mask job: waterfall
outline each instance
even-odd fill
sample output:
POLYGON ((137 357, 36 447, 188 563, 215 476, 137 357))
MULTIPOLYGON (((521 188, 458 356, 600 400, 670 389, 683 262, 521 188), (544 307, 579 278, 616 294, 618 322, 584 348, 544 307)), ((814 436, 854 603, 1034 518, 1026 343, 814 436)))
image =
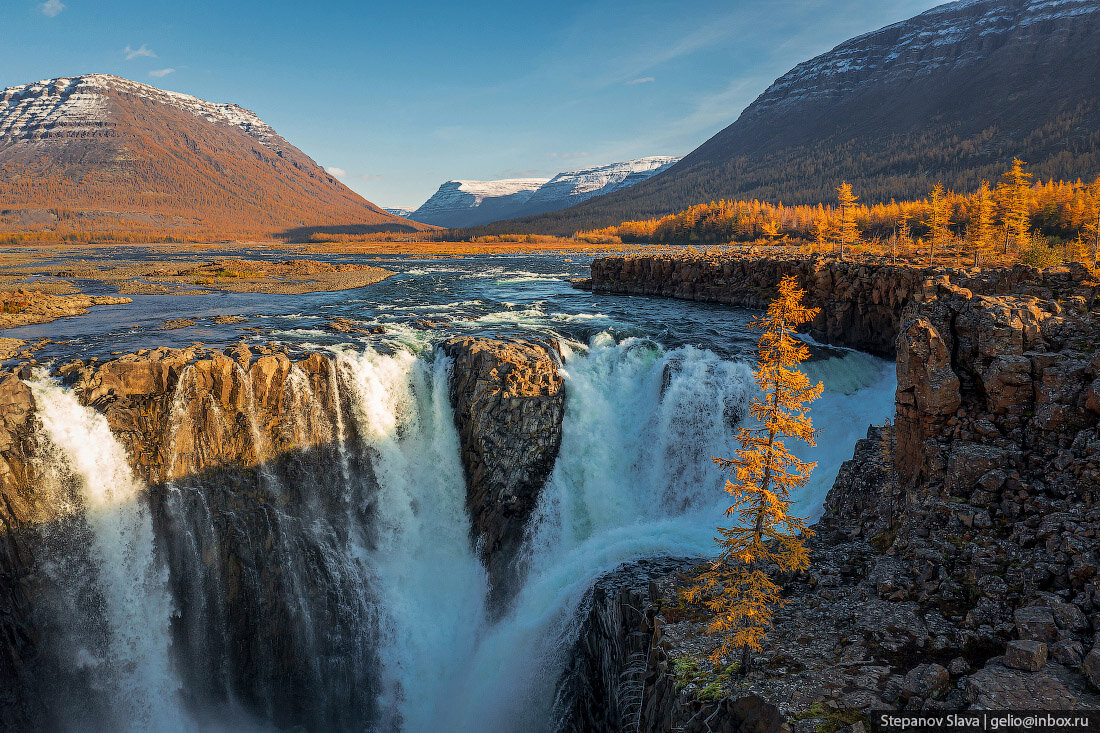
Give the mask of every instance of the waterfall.
MULTIPOLYGON (((113 720, 101 723, 109 728, 144 731, 185 729, 187 722, 178 702, 179 682, 172 667, 170 626, 173 607, 167 588, 167 573, 158 559, 145 485, 133 474, 125 450, 112 434, 104 416, 80 404, 74 394, 46 377, 30 382, 44 438, 64 465, 54 467, 54 473, 71 476, 77 493, 76 503, 91 534, 90 556, 104 604, 102 609, 73 609, 86 615, 100 612, 107 636, 102 658, 95 658, 94 643, 74 651, 73 664, 95 667, 99 685, 111 697, 107 705, 113 720)), ((71 617, 66 623, 96 627, 96 619, 71 617)), ((87 725, 89 721, 70 721, 76 727, 87 725)), ((68 707, 78 707, 81 701, 74 701, 68 707)))
MULTIPOLYGON (((555 686, 576 633, 577 609, 584 595, 599 576, 622 563, 648 555, 693 556, 714 554, 713 531, 728 503, 720 488, 724 478, 710 463, 710 455, 730 455, 735 447, 734 426, 744 416, 755 387, 748 364, 722 360, 710 351, 689 347, 667 350, 646 340, 628 339, 617 343, 607 334, 599 334, 588 346, 564 347, 566 404, 561 451, 529 529, 525 548, 530 572, 509 613, 481 636, 447 727, 459 731, 552 730, 552 708, 555 686)), ((856 354, 827 360, 814 368, 828 390, 813 412, 819 432, 819 448, 798 448, 804 458, 820 462, 811 482, 797 499, 800 507, 817 509, 842 462, 851 455, 852 433, 892 415, 893 380, 889 364, 856 354)))
POLYGON ((449 400, 448 360, 440 355, 431 361, 404 350, 385 355, 368 348, 364 353, 340 352, 338 365, 349 390, 352 416, 364 447, 370 455, 377 482, 374 543, 367 556, 378 583, 383 629, 381 657, 384 679, 379 730, 403 729, 409 731, 447 730, 435 723, 447 720, 449 706, 465 670, 461 663, 470 657, 486 617, 487 576, 472 547, 457 433, 449 400))
MULTIPOLYGON (((388 350, 336 348, 332 365, 322 375, 292 367, 277 405, 288 433, 277 439, 295 445, 308 433, 323 445, 299 446, 254 466, 230 465, 176 478, 154 491, 154 512, 106 420, 51 380, 32 382, 43 436, 74 495, 54 494, 85 527, 92 591, 82 587, 80 562, 66 563, 64 551, 51 560, 62 599, 59 626, 72 626, 72 661, 105 697, 110 729, 230 728, 258 724, 240 711, 249 710, 280 727, 462 732, 552 730, 555 689, 577 631, 578 607, 598 577, 621 564, 650 555, 695 556, 712 554, 714 529, 728 503, 710 456, 729 455, 755 389, 748 365, 696 347, 666 348, 646 339, 617 340, 604 332, 585 344, 563 343, 565 410, 561 451, 527 528, 523 550, 527 575, 511 606, 493 620, 487 612, 487 574, 473 546, 459 441, 449 397, 449 358, 412 343, 388 350), (175 621, 169 587, 180 611, 175 621)), ((826 381, 826 394, 811 408, 820 446, 795 448, 802 459, 819 461, 811 481, 796 497, 796 511, 813 515, 858 436, 893 413, 891 365, 853 351, 804 365, 811 378, 826 381)), ((258 407, 247 372, 239 371, 244 406, 219 406, 188 368, 180 375, 164 442, 170 467, 185 451, 228 442, 261 453, 272 396, 258 407)))

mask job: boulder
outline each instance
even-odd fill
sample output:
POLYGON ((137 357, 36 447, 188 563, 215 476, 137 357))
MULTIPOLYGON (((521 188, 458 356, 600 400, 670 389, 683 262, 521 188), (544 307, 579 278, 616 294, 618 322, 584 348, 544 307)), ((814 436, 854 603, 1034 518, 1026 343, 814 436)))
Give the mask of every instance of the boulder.
POLYGON ((1005 656, 1005 665, 1017 669, 1034 672, 1038 671, 1046 664, 1048 653, 1047 645, 1041 641, 1023 640, 1015 640, 1008 643, 1005 656))

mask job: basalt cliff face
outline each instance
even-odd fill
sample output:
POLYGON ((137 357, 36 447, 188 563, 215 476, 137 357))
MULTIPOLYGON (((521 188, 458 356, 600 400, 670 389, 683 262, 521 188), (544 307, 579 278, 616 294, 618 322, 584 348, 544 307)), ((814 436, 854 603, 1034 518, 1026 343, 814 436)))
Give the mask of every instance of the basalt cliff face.
MULTIPOLYGON (((183 690, 202 705, 238 709, 280 726, 346 730, 385 713, 376 709, 379 687, 377 588, 370 569, 355 559, 374 542, 371 519, 379 502, 375 449, 359 435, 363 424, 354 414, 354 381, 348 362, 331 353, 297 354, 240 345, 221 351, 201 347, 138 352, 104 363, 73 361, 57 370, 81 401, 103 418, 125 450, 134 473, 147 485, 158 554, 163 555, 176 607, 171 631, 183 690)), ((88 529, 74 514, 74 476, 57 474, 54 446, 42 427, 43 396, 32 387, 42 375, 25 366, 0 375, 0 635, 0 677, 11 681, 0 692, 4 728, 54 727, 82 712, 56 708, 59 686, 92 689, 96 670, 76 670, 61 662, 56 623, 35 610, 49 590, 52 564, 88 543, 88 529)), ((469 508, 489 567, 508 568, 525 520, 552 464, 560 438, 562 394, 552 344, 466 339, 446 343, 466 470, 471 487, 469 508)), ((82 720, 108 712, 88 710, 82 720)))
MULTIPOLYGON (((776 704, 795 730, 853 725, 880 710, 1093 709, 1100 704, 1100 542, 1096 504, 1100 494, 1100 369, 1096 277, 1086 269, 931 271, 821 260, 700 262, 691 258, 613 259, 594 262, 592 286, 605 291, 659 294, 748 305, 761 305, 779 275, 797 274, 822 312, 810 333, 836 344, 865 344, 880 329, 894 338, 898 375, 896 424, 872 428, 838 475, 811 540, 811 570, 783 581, 786 604, 778 613, 764 650, 735 694, 776 704), (886 294, 904 308, 893 317, 876 307, 886 294), (829 324, 855 324, 850 333, 829 324)), ((710 649, 702 615, 674 600, 685 575, 638 573, 627 587, 641 620, 614 643, 582 650, 596 669, 622 658, 617 648, 640 633, 648 638, 645 684, 640 718, 643 731, 655 714, 672 726, 715 716, 718 704, 697 696, 712 676, 695 678, 668 662, 697 660, 710 649)), ((594 618, 614 617, 620 602, 606 595, 595 595, 594 618)))
POLYGON ((825 257, 766 257, 732 254, 715 256, 705 254, 622 256, 594 259, 590 278, 575 282, 576 287, 606 293, 668 297, 764 310, 774 297, 778 283, 785 276, 797 276, 808 305, 822 309, 808 329, 811 336, 822 342, 857 349, 892 359, 896 355, 895 342, 907 306, 935 300, 946 286, 962 287, 981 295, 1016 294, 1049 300, 1053 297, 1081 297, 1091 301, 1098 289, 1094 278, 1080 265, 1043 271, 1024 266, 988 270, 914 267, 862 262, 841 262, 825 257))
POLYGON ((454 361, 451 395, 462 451, 462 460, 467 482, 467 501, 479 550, 488 570, 495 606, 508 597, 523 569, 516 565, 524 532, 560 448, 565 397, 559 370, 561 360, 556 341, 506 341, 484 338, 464 338, 445 341, 441 347, 454 361))

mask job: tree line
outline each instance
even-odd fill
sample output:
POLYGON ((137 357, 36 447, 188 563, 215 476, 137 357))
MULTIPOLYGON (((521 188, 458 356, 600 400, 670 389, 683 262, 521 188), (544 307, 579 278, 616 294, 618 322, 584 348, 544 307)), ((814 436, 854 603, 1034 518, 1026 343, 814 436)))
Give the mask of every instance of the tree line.
POLYGON ((1096 262, 1100 233, 1100 176, 1089 185, 1080 180, 1033 182, 1024 162, 1017 157, 995 185, 982 179, 975 191, 960 193, 946 189, 937 182, 923 199, 864 205, 848 182, 838 185, 836 204, 788 206, 760 201, 712 201, 660 218, 625 222, 613 227, 578 232, 575 237, 586 242, 687 244, 770 243, 795 244, 813 252, 834 252, 841 257, 850 252, 866 252, 906 260, 948 261, 973 265, 1018 261, 1043 267, 1066 261, 1096 262))

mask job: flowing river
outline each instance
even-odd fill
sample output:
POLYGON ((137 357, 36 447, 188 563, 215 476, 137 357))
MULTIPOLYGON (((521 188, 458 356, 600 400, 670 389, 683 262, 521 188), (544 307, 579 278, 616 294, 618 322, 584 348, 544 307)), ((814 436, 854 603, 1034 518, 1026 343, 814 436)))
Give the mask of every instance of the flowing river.
MULTIPOLYGON (((262 552, 278 570, 277 589, 293 623, 277 630, 314 656, 301 665, 302 715, 309 729, 436 731, 553 731, 555 687, 576 631, 578 605, 597 578, 623 563, 649 556, 708 555, 726 503, 711 456, 732 454, 734 432, 753 395, 751 312, 672 300, 603 296, 575 290, 563 279, 587 274, 588 257, 488 257, 372 262, 400 272, 383 283, 356 291, 298 296, 234 295, 137 296, 132 305, 101 308, 82 318, 12 330, 10 336, 57 338, 39 354, 54 360, 164 345, 278 342, 332 353, 343 405, 328 428, 339 447, 330 469, 310 486, 288 486, 280 477, 261 475, 276 543, 262 552), (472 543, 459 445, 448 393, 448 360, 434 344, 454 334, 554 335, 562 345, 566 405, 560 453, 525 534, 526 577, 507 610, 488 609, 488 578, 472 543), (337 335, 323 325, 338 316, 384 332, 337 335), (196 326, 178 331, 153 331, 164 319, 194 317, 196 326), (210 319, 217 315, 247 315, 248 323, 217 326, 210 319), (355 465, 359 454, 369 456, 369 477, 355 465), (293 512, 282 499, 303 497, 293 512)), ((70 519, 42 569, 52 589, 36 611, 47 620, 63 683, 53 689, 59 725, 74 730, 266 730, 274 724, 262 712, 279 707, 264 679, 248 680, 248 696, 226 660, 239 652, 227 640, 226 590, 210 560, 211 546, 232 518, 205 503, 201 476, 170 486, 163 521, 153 519, 146 488, 129 468, 125 450, 100 416, 52 378, 32 381, 55 482, 44 489, 70 519)), ((798 513, 815 518, 840 465, 869 425, 893 416, 894 365, 858 352, 816 346, 805 370, 827 390, 812 408, 819 446, 798 451, 818 466, 794 505, 798 513)))

